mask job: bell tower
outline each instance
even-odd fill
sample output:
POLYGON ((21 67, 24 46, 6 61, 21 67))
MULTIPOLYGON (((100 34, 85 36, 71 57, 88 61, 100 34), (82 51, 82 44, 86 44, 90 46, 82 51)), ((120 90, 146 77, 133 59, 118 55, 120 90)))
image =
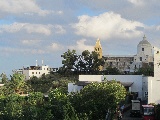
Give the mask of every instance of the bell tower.
POLYGON ((94 50, 95 52, 99 54, 99 57, 97 58, 101 59, 102 57, 102 49, 100 41, 100 39, 98 38, 95 45, 94 50))
MULTIPOLYGON (((98 38, 95 45, 94 50, 97 54, 98 52, 98 59, 101 59, 102 57, 102 49, 100 41, 100 39, 98 38)), ((99 66, 99 70, 102 71, 103 69, 103 67, 101 66, 99 66)))

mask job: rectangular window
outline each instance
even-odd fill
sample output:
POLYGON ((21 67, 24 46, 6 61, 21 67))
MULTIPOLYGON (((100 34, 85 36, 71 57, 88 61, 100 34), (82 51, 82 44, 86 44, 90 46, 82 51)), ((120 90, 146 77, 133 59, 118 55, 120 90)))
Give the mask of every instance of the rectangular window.
POLYGON ((39 73, 40 75, 40 72, 39 73))
POLYGON ((34 74, 34 72, 31 73, 34 74))
POLYGON ((144 93, 144 97, 148 98, 148 92, 146 90, 144 93))
POLYGON ((142 61, 142 57, 140 57, 140 61, 142 61))
POLYGON ((37 72, 36 73, 37 75, 37 72))
POLYGON ((112 62, 110 62, 110 68, 112 66, 112 62))
POLYGON ((142 48, 142 51, 144 51, 144 48, 142 48))

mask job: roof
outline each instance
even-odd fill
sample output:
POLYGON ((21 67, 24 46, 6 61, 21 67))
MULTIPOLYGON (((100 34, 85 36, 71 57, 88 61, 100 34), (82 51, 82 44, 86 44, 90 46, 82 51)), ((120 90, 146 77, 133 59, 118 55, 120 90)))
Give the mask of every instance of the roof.
MULTIPOLYGON (((78 81, 78 82, 74 84, 80 86, 85 86, 93 82, 91 81, 78 81)), ((94 80, 94 82, 95 82, 95 81, 94 80)))
POLYGON ((143 40, 138 43, 140 44, 144 44, 151 45, 146 39, 145 35, 144 34, 143 40))
POLYGON ((123 86, 127 87, 131 87, 134 82, 120 82, 123 86))

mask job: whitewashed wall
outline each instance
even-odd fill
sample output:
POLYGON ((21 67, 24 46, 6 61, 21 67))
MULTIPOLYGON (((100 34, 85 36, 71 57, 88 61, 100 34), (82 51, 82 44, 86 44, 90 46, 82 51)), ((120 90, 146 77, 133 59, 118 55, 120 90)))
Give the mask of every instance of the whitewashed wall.
POLYGON ((148 103, 153 103, 160 104, 160 49, 155 47, 154 48, 154 77, 148 79, 148 103))
POLYGON ((142 75, 103 75, 105 76, 101 75, 79 75, 79 81, 96 81, 101 82, 105 77, 107 80, 111 80, 115 79, 116 81, 125 82, 133 82, 132 86, 131 87, 131 91, 134 92, 138 92, 138 97, 142 99, 142 94, 143 96, 142 89, 142 75))
POLYGON ((68 90, 69 94, 71 92, 77 92, 79 91, 84 87, 82 86, 73 85, 76 83, 68 83, 68 90))

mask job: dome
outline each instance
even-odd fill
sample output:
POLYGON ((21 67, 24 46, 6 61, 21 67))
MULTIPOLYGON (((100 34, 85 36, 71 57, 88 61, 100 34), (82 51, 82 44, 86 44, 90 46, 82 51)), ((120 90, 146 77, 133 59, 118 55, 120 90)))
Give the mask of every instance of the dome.
POLYGON ((152 45, 146 40, 146 38, 144 34, 143 40, 139 42, 139 45, 142 44, 152 45))

